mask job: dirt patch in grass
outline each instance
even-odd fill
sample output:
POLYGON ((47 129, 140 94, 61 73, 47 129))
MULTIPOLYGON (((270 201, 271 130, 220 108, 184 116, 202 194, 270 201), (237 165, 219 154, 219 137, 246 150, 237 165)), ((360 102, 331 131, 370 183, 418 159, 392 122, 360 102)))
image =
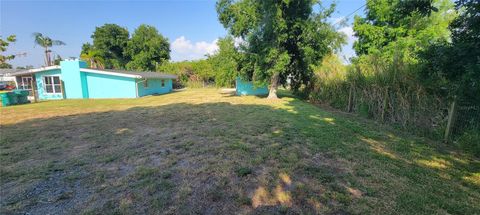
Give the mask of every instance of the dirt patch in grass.
POLYGON ((417 138, 377 128, 374 123, 348 116, 327 112, 314 106, 289 97, 273 102, 254 97, 239 97, 225 96, 212 89, 184 91, 169 95, 130 100, 54 101, 2 109, 2 113, 8 113, 8 118, 1 120, 0 159, 0 212, 4 214, 19 213, 42 214, 48 213, 59 214, 269 214, 394 214, 431 213, 473 214, 479 210, 480 190, 477 176, 480 171, 480 164, 477 159, 436 146, 417 138))

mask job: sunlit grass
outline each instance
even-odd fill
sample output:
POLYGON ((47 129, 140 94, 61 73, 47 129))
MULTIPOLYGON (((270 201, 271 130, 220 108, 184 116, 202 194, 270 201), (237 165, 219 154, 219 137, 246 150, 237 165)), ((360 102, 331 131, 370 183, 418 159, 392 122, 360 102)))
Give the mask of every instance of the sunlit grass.
POLYGON ((55 214, 59 213, 122 214, 147 213, 152 214, 229 214, 233 213, 248 214, 294 213, 307 214, 474 214, 480 210, 480 163, 478 159, 452 150, 446 145, 408 135, 354 116, 329 112, 290 96, 274 101, 252 96, 238 97, 219 93, 219 89, 191 89, 164 95, 132 99, 43 101, 38 103, 1 108, 0 170, 1 214, 22 213, 55 214))

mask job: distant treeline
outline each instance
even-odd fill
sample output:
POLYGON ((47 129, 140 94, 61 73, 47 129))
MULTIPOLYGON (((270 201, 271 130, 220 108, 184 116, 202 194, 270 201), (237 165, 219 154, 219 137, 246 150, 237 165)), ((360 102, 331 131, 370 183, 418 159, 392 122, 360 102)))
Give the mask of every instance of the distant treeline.
POLYGON ((207 59, 191 61, 175 62, 165 62, 157 67, 157 71, 173 74, 177 74, 178 78, 175 83, 175 88, 188 87, 203 87, 207 86, 226 87, 234 87, 235 79, 239 74, 238 71, 239 68, 238 63, 239 53, 235 47, 234 41, 232 37, 226 37, 218 40, 217 44, 219 47, 218 51, 212 55, 207 56, 207 59))

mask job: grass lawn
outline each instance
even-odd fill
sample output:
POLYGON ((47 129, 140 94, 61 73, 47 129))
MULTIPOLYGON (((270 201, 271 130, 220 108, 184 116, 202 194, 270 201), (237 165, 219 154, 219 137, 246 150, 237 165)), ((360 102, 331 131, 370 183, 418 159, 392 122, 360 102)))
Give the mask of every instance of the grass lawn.
POLYGON ((276 102, 254 97, 239 97, 220 94, 218 89, 195 89, 159 96, 120 100, 74 100, 52 101, 1 108, 0 174, 0 213, 61 214, 142 214, 147 213, 178 214, 376 214, 480 214, 480 159, 450 150, 447 146, 411 136, 351 115, 331 112, 287 96, 276 102))

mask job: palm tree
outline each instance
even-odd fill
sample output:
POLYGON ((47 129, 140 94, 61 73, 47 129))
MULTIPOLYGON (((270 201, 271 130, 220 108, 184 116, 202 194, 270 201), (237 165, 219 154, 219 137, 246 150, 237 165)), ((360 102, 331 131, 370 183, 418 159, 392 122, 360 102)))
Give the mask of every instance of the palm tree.
POLYGON ((53 40, 47 36, 42 35, 41 33, 35 32, 33 35, 35 44, 40 46, 44 48, 45 50, 45 62, 46 66, 50 66, 52 65, 52 61, 50 55, 51 50, 49 48, 55 45, 64 45, 66 44, 62 41, 58 40, 53 40))
POLYGON ((94 49, 91 49, 87 51, 89 52, 83 53, 81 54, 80 58, 88 62, 90 67, 93 68, 105 69, 104 68, 104 60, 101 56, 100 52, 99 51, 94 49))

